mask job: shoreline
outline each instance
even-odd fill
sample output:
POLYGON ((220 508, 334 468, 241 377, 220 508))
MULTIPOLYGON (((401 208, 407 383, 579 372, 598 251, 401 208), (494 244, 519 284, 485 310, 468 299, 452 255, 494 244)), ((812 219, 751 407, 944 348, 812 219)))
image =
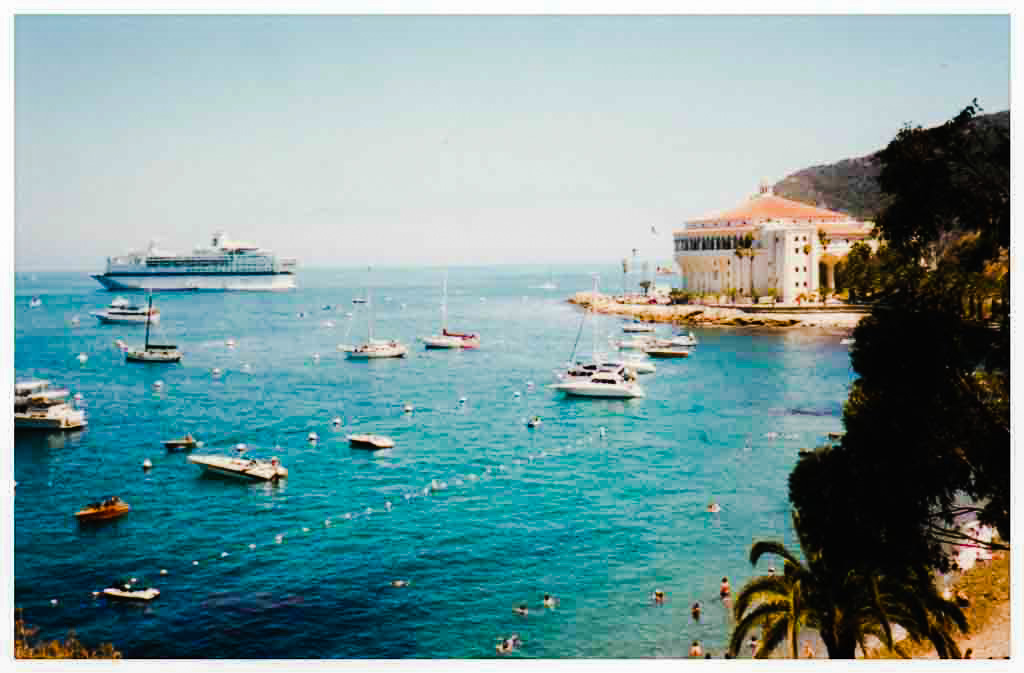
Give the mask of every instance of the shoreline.
POLYGON ((645 322, 704 327, 765 328, 811 328, 851 332, 868 313, 838 311, 831 309, 816 311, 803 308, 798 312, 787 313, 784 308, 762 313, 749 313, 741 309, 716 306, 705 306, 692 304, 676 305, 646 304, 623 304, 605 295, 588 292, 578 292, 566 301, 587 308, 593 308, 596 313, 629 317, 645 322))

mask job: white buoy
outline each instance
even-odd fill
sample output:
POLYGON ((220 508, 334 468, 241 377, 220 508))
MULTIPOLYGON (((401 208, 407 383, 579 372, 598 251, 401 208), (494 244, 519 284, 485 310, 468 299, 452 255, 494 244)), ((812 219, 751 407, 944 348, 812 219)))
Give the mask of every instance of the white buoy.
POLYGON ((239 452, 243 452, 247 450, 247 445, 243 443, 239 443, 235 445, 235 450, 239 452))
POLYGON ((152 462, 148 458, 143 461, 142 466, 144 470, 148 470, 152 468, 152 462))
POLYGON ((229 556, 229 552, 223 551, 220 556, 223 558, 229 556))
POLYGON ((332 419, 332 424, 335 426, 340 426, 342 422, 342 420, 340 417, 336 417, 332 419))
POLYGON ((160 571, 160 575, 167 575, 168 573, 167 569, 161 569, 160 571))
POLYGON ((235 340, 228 338, 225 343, 228 348, 233 348, 236 344, 235 340))
POLYGON ((534 382, 532 381, 527 381, 526 384, 527 388, 533 388, 534 386, 534 382))
POLYGON ((319 361, 320 359, 320 355, 319 353, 315 353, 312 355, 312 359, 315 361, 319 361))
POLYGON ((245 372, 251 371, 252 367, 249 363, 244 363, 242 366, 243 371, 247 371, 245 372))
POLYGON ((307 533, 311 530, 307 527, 303 527, 302 531, 305 533, 307 533))
POLYGON ((518 390, 513 393, 513 397, 518 398, 522 395, 521 394, 518 390))
POLYGON ((222 374, 222 370, 218 367, 214 367, 211 372, 214 377, 218 377, 222 374))
POLYGON ((428 486, 426 487, 424 487, 423 492, 422 490, 423 495, 429 495, 430 491, 430 487, 428 486))
POLYGON ((463 485, 464 482, 460 479, 456 479, 455 478, 454 483, 456 486, 460 486, 463 485))
POLYGON ((459 404, 465 404, 467 400, 467 398, 465 397, 460 397, 459 402, 459 404))
POLYGON ((137 582, 137 578, 133 577, 131 578, 130 579, 130 583, 133 584, 137 582))
POLYGON ((54 606, 58 605, 58 600, 56 599, 51 599, 50 602, 51 605, 54 606))
POLYGON ((605 437, 606 435, 606 428, 602 426, 599 429, 599 433, 601 437, 605 437))
POLYGON ((468 474, 468 478, 470 481, 474 481, 478 478, 476 474, 470 474, 469 476, 468 474))
POLYGON ((403 495, 406 500, 410 500, 413 496, 414 495, 410 493, 407 493, 403 495))
POLYGON ((80 323, 80 319, 76 316, 71 319, 71 325, 74 326, 78 326, 80 323))
POLYGON ((373 509, 369 507, 365 510, 365 514, 368 515, 372 514, 373 513, 373 509))
POLYGON ((325 527, 329 527, 331 524, 331 520, 329 519, 325 519, 324 523, 325 527))
POLYGON ((333 328, 335 325, 333 321, 328 320, 323 323, 323 326, 327 328, 333 328))
POLYGON ((385 509, 389 511, 392 509, 392 504, 390 501, 386 501, 385 505, 385 509))
POLYGON ((317 433, 315 432, 310 432, 307 437, 310 442, 316 442, 319 438, 317 433))
POLYGON ((344 316, 350 318, 353 317, 353 313, 351 312, 346 312, 344 316))
POLYGON ((76 393, 73 397, 73 399, 77 402, 81 402, 84 398, 84 396, 80 393, 76 393))
POLYGON ((352 518, 352 514, 350 513, 346 513, 344 516, 345 519, 350 519, 352 518))
POLYGON ((411 413, 415 410, 414 409, 413 405, 409 404, 405 404, 407 405, 404 405, 403 410, 405 413, 411 413))
POLYGON ((199 561, 195 560, 192 563, 193 566, 197 566, 199 565, 199 561))
POLYGON ((88 358, 88 356, 84 353, 82 353, 77 356, 77 360, 81 363, 83 364, 87 362, 88 358))
POLYGON ((283 539, 283 535, 279 534, 275 537, 275 543, 280 544, 282 543, 283 539))
POLYGON ((254 550, 256 549, 256 545, 254 544, 249 544, 248 546, 249 550, 254 550))
POLYGON ((92 595, 94 598, 99 596, 100 594, 101 593, 97 591, 93 591, 92 594, 92 595))
POLYGON ((154 390, 159 390, 163 388, 164 387, 164 383, 162 380, 158 380, 154 382, 152 386, 154 390))

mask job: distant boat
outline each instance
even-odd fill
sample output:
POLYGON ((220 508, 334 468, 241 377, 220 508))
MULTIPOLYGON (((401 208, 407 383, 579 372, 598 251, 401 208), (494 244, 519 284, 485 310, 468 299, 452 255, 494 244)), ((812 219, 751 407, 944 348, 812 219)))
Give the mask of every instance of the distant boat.
POLYGON ((471 349, 480 347, 480 339, 478 334, 464 334, 449 332, 447 328, 447 274, 446 272, 443 285, 442 306, 442 331, 440 335, 433 335, 421 338, 427 349, 451 349, 462 348, 471 349))
POLYGON ((191 434, 186 434, 183 438, 167 440, 162 441, 162 445, 169 450, 190 450, 198 446, 199 442, 192 437, 191 434))
POLYGON ((649 333, 655 331, 655 327, 651 325, 642 322, 638 320, 634 320, 633 322, 622 325, 622 331, 625 333, 649 333))
POLYGON ((37 296, 31 299, 29 303, 29 307, 32 308, 41 307, 42 303, 41 299, 37 296))
POLYGON ((146 308, 132 304, 123 297, 116 297, 106 309, 99 311, 93 311, 89 313, 97 318, 102 324, 144 324, 148 317, 149 323, 158 324, 160 317, 160 309, 146 308))
POLYGON ((348 359, 357 359, 361 360, 403 357, 408 353, 408 347, 394 340, 379 340, 373 338, 374 316, 371 299, 372 295, 368 291, 368 299, 366 303, 370 305, 370 313, 368 323, 368 340, 364 344, 354 347, 342 347, 348 359))
MULTIPOLYGON (((146 327, 144 349, 132 348, 125 350, 125 358, 127 362, 154 363, 175 363, 181 360, 182 356, 174 344, 150 344, 149 339, 151 321, 145 321, 146 327)), ((152 315, 152 296, 150 293, 147 311, 152 315)))
POLYGON ((655 358, 684 358, 690 356, 690 350, 684 347, 672 346, 663 346, 657 345, 645 349, 645 353, 650 357, 655 358))
POLYGON ((122 589, 114 587, 108 587, 103 590, 102 594, 106 597, 112 599, 138 601, 149 601, 157 598, 160 594, 159 590, 151 587, 144 589, 122 589))
POLYGON ((71 392, 65 389, 57 390, 49 389, 50 382, 45 380, 15 382, 14 417, 14 426, 16 430, 75 430, 87 425, 84 411, 76 408, 66 400, 71 392))

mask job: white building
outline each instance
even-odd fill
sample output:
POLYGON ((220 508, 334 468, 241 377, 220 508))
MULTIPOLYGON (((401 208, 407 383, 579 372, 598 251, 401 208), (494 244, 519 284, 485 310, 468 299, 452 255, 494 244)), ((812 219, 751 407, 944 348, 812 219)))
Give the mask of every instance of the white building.
POLYGON ((683 290, 703 295, 728 295, 732 289, 746 297, 753 293, 765 297, 774 290, 777 300, 787 303, 835 288, 835 267, 848 253, 853 244, 863 241, 876 248, 878 243, 871 238, 872 223, 858 221, 847 215, 776 196, 763 183, 759 193, 738 207, 686 221, 684 229, 674 232, 675 260, 680 270, 683 290), (744 249, 744 241, 748 235, 752 238, 750 250, 744 249))

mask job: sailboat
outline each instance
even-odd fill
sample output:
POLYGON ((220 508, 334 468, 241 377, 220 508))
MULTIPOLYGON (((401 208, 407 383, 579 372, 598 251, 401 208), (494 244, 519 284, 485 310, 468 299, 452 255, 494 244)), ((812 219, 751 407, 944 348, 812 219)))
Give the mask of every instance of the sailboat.
MULTIPOLYGON (((593 362, 588 364, 578 362, 569 368, 557 383, 550 385, 551 389, 575 396, 609 398, 633 398, 644 397, 646 393, 636 380, 636 370, 621 361, 605 361, 597 354, 597 338, 596 317, 594 321, 593 335, 594 333, 593 362)), ((594 295, 597 295, 597 276, 594 278, 594 295)), ((591 312, 596 312, 592 305, 591 312)))
POLYGON ((447 328, 447 274, 446 272, 443 285, 442 310, 442 331, 440 335, 433 335, 421 338, 427 349, 447 349, 464 348, 471 349, 480 347, 480 339, 478 334, 464 334, 449 332, 447 328))
POLYGON ((403 357, 408 353, 408 347, 394 340, 384 340, 374 339, 373 333, 374 323, 374 316, 371 292, 367 291, 367 303, 370 309, 368 325, 368 339, 366 343, 355 347, 344 347, 347 359, 369 359, 403 357))
MULTIPOLYGON (((146 325, 145 340, 143 349, 131 348, 125 350, 125 362, 162 363, 172 363, 179 362, 183 356, 174 344, 150 344, 149 339, 151 321, 147 320, 146 325)), ((149 294, 147 315, 152 315, 152 294, 149 294)))

